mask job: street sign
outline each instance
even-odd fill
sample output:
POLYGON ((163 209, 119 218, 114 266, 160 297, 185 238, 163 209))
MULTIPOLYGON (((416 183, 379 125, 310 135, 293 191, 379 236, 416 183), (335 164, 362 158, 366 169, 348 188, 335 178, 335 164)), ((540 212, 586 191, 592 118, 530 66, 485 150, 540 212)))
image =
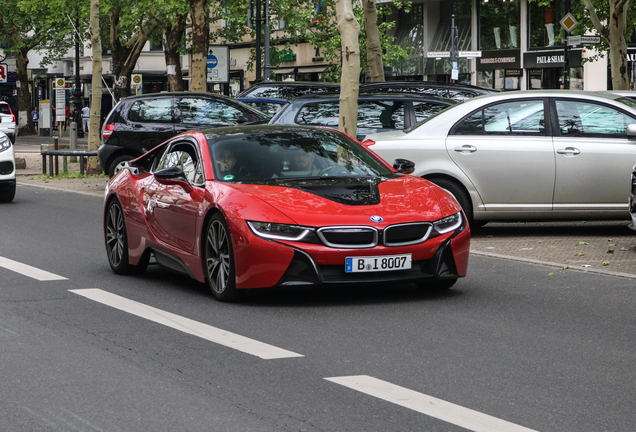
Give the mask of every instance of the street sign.
POLYGON ((213 46, 212 45, 208 47, 207 64, 207 83, 229 83, 229 47, 217 45, 213 46))
POLYGON ((0 83, 7 83, 8 79, 8 68, 7 64, 0 63, 0 83))
POLYGON ((66 89, 65 87, 66 83, 64 78, 55 78, 55 117, 56 121, 61 122, 66 121, 66 113, 65 115, 66 107, 66 89))
POLYGON ((570 32, 577 26, 578 22, 573 15, 569 12, 560 20, 561 27, 568 32, 570 32))
POLYGON ((470 58, 475 57, 481 57, 482 55, 482 51, 459 51, 459 57, 466 57, 470 58))
POLYGON ((581 36, 581 43, 584 44, 600 44, 601 42, 601 37, 599 36, 581 36))
POLYGON ((575 36, 568 36, 567 40, 568 46, 575 46, 581 44, 581 36, 579 35, 575 36))
POLYGON ((427 53, 427 57, 430 58, 450 58, 450 52, 445 51, 443 52, 438 52, 432 51, 427 53))

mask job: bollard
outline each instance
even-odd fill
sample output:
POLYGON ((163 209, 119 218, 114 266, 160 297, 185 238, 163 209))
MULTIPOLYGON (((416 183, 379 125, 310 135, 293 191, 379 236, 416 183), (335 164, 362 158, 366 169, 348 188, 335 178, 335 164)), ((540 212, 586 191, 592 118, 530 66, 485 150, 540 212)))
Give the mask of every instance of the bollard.
MULTIPOLYGON (((70 136, 69 134, 70 142, 70 149, 72 150, 76 150, 77 148, 77 128, 78 126, 76 122, 71 122, 69 126, 69 130, 70 136)), ((70 162, 72 163, 76 163, 77 161, 77 156, 71 156, 70 158, 70 162)))
MULTIPOLYGON (((58 158, 59 157, 55 156, 55 166, 54 168, 55 176, 59 176, 59 171, 58 158)), ((54 137, 54 150, 58 150, 59 148, 58 137, 54 137)), ((50 165, 51 177, 53 176, 53 165, 51 160, 49 160, 50 165)))

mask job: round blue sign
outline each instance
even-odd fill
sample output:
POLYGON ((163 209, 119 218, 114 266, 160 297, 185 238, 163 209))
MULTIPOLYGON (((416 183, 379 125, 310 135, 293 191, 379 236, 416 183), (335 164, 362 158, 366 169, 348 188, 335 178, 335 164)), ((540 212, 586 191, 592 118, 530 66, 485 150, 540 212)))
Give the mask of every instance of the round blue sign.
POLYGON ((207 68, 211 69, 216 67, 218 64, 218 60, 216 56, 210 54, 207 58, 207 68))

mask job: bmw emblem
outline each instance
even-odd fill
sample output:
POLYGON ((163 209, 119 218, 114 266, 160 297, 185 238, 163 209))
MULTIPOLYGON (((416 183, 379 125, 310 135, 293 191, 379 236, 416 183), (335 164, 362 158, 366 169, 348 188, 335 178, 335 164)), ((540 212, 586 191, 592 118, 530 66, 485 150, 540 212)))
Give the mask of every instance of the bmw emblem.
POLYGON ((381 216, 373 215, 375 216, 370 216, 370 220, 374 222, 378 223, 383 221, 383 218, 381 216))

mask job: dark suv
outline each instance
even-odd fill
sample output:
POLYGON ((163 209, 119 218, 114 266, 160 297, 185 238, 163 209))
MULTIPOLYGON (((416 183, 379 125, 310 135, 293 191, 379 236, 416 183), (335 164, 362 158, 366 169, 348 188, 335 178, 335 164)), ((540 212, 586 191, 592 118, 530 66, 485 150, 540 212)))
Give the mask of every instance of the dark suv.
POLYGON ((98 150, 98 158, 100 166, 111 177, 124 166, 126 162, 139 156, 175 135, 190 130, 199 130, 232 125, 267 123, 270 117, 245 104, 223 96, 204 93, 181 92, 179 93, 154 93, 124 98, 112 109, 105 121, 102 131, 102 144, 98 150))
POLYGON ((496 90, 483 88, 466 84, 438 82, 420 81, 385 81, 387 82, 368 83, 360 85, 359 90, 360 94, 365 93, 391 92, 410 93, 408 92, 429 94, 441 97, 455 100, 460 102, 477 96, 499 92, 496 90))
POLYGON ((240 93, 236 98, 268 98, 283 99, 289 101, 301 96, 308 94, 322 92, 336 93, 340 91, 340 85, 336 83, 312 82, 291 81, 289 82, 263 82, 256 84, 240 93))

